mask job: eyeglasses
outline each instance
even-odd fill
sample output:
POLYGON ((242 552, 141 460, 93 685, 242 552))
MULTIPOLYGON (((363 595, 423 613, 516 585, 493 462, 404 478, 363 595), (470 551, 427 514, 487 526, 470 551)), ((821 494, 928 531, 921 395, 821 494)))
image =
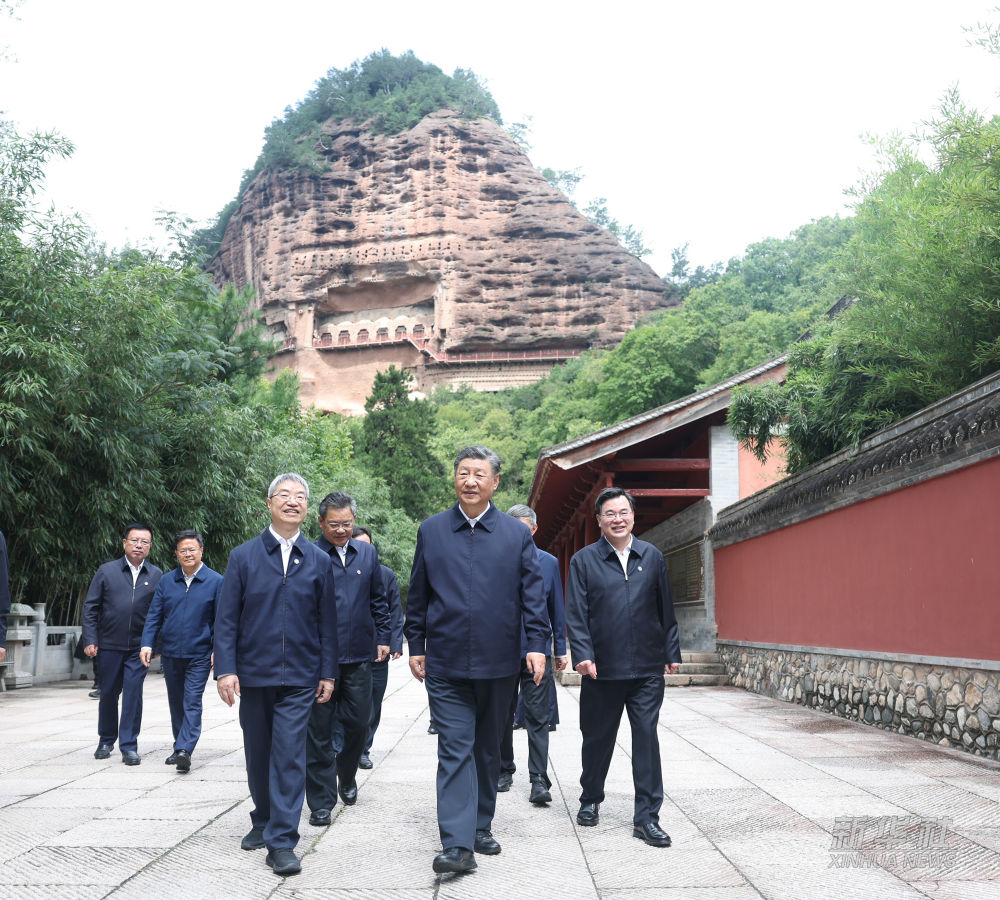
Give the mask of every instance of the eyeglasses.
POLYGON ((633 512, 630 510, 619 510, 617 511, 606 511, 600 514, 600 517, 606 521, 612 521, 616 519, 627 520, 633 516, 633 512))
POLYGON ((342 531, 353 530, 354 525, 354 521, 345 523, 333 522, 323 522, 324 526, 332 531, 342 531))
POLYGON ((301 492, 295 493, 286 490, 273 494, 271 499, 275 499, 281 502, 286 502, 291 499, 301 502, 306 502, 308 498, 306 494, 301 492))
POLYGON ((126 538, 126 542, 139 546, 151 546, 151 541, 146 539, 126 538))
POLYGON ((181 555, 192 555, 201 552, 201 548, 196 548, 192 549, 185 549, 177 550, 176 552, 181 555))

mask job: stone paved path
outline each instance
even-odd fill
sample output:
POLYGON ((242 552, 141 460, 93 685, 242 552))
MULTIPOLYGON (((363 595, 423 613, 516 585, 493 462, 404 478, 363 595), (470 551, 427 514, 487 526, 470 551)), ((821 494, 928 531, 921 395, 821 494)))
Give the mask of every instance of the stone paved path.
POLYGON ((141 767, 124 767, 117 752, 107 761, 95 761, 97 706, 85 681, 0 693, 0 898, 187 898, 472 898, 571 897, 742 900, 746 898, 1000 898, 1000 766, 732 688, 669 688, 661 717, 661 746, 667 795, 660 822, 675 840, 672 849, 651 849, 632 837, 628 726, 622 728, 598 828, 576 827, 579 786, 578 688, 559 688, 562 723, 551 739, 552 805, 539 810, 528 803, 525 735, 515 732, 519 769, 511 792, 499 796, 494 832, 504 849, 498 857, 479 857, 479 870, 467 876, 436 878, 429 866, 438 846, 434 804, 435 739, 426 733, 428 719, 425 693, 402 661, 394 662, 371 772, 360 773, 358 805, 336 809, 333 827, 319 830, 302 821, 303 874, 282 880, 264 866, 264 852, 242 853, 237 844, 249 825, 249 804, 237 716, 218 700, 211 682, 206 697, 205 730, 188 776, 162 764, 171 744, 163 677, 147 678, 141 767))

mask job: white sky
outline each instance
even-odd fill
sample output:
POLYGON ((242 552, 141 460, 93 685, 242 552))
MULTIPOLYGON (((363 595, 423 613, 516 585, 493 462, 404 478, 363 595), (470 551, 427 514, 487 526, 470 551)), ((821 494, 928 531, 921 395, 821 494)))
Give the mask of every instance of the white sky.
POLYGON ((173 0, 162 5, 135 0, 24 0, 14 19, 0 15, 0 43, 12 58, 0 64, 0 111, 24 129, 56 129, 77 145, 73 159, 49 166, 48 196, 60 209, 77 211, 112 246, 157 241, 156 211, 163 209, 206 223, 234 196, 243 172, 257 159, 265 127, 332 67, 342 68, 384 46, 397 54, 409 49, 450 74, 457 66, 473 69, 489 86, 507 123, 533 116, 531 140, 535 165, 584 171, 578 203, 604 195, 613 216, 642 230, 655 255, 646 258, 661 275, 670 269, 670 249, 690 240, 689 259, 696 264, 728 259, 764 237, 781 237, 810 220, 846 209, 843 191, 874 165, 864 134, 908 133, 931 115, 946 89, 957 84, 970 106, 997 112, 1000 60, 970 46, 961 26, 1000 18, 993 0, 841 0, 837 4, 803 0, 621 0, 613 4, 512 0, 502 3, 400 0, 173 0))

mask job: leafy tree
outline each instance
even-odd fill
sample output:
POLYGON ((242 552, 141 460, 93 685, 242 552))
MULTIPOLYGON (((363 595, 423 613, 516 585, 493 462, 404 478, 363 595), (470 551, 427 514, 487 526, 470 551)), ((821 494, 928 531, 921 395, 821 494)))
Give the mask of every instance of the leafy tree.
POLYGON ((366 414, 362 430, 365 467, 370 473, 383 479, 389 486, 392 502, 414 519, 420 519, 439 511, 446 502, 446 479, 449 472, 430 452, 429 443, 435 427, 434 409, 428 401, 410 398, 413 378, 409 373, 390 366, 388 371, 376 373, 372 391, 365 403, 366 414))
POLYGON ((794 472, 953 392, 1000 367, 1000 275, 995 261, 1000 257, 1000 120, 989 120, 966 108, 952 91, 924 136, 888 141, 883 148, 883 170, 859 188, 854 235, 837 260, 839 290, 858 301, 792 354, 785 386, 738 392, 731 413, 735 433, 761 457, 772 439, 783 429, 789 467, 794 472))
POLYGON ((626 225, 611 217, 607 205, 607 199, 602 197, 593 200, 583 211, 586 216, 597 225, 610 231, 629 252, 640 258, 651 254, 652 250, 645 246, 642 232, 631 225, 626 225))

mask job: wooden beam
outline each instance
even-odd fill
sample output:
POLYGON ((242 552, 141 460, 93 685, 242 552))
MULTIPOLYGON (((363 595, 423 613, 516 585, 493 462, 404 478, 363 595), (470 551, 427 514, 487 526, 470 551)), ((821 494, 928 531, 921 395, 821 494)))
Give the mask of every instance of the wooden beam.
POLYGON ((647 458, 643 459, 617 459, 609 463, 608 470, 616 472, 644 471, 651 472, 676 471, 704 471, 710 469, 710 461, 706 458, 647 458))
POLYGON ((640 498, 660 498, 683 497, 706 497, 710 495, 710 489, 692 489, 686 488, 682 489, 660 488, 636 488, 627 490, 633 497, 640 498))

